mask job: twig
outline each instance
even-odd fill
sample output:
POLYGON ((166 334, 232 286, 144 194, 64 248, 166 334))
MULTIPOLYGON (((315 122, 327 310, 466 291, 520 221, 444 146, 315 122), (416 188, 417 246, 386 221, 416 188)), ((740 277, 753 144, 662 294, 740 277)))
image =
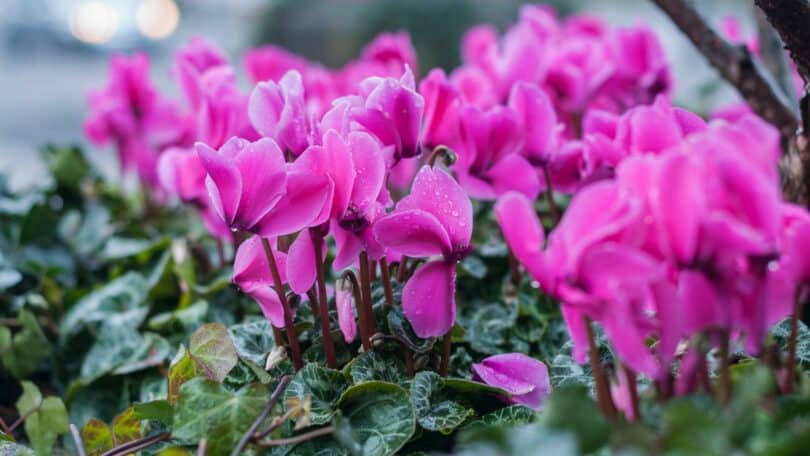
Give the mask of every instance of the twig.
POLYGON ((160 442, 171 438, 171 434, 167 432, 165 433, 157 434, 153 436, 131 441, 110 450, 109 450, 100 456, 116 456, 125 454, 136 453, 136 452, 149 447, 160 442))
POLYGON ((82 438, 76 426, 72 423, 70 423, 69 427, 71 435, 73 439, 76 449, 78 456, 87 456, 82 438))
POLYGON ((284 311, 285 329, 287 333, 288 342, 292 357, 294 367, 296 371, 300 370, 303 366, 301 351, 293 321, 291 309, 284 291, 278 268, 273 251, 267 238, 261 237, 262 244, 269 264, 275 287, 276 292, 281 303, 284 311))
POLYGON ((275 405, 291 380, 293 378, 285 374, 280 380, 260 414, 241 438, 231 453, 231 456, 239 456, 242 452, 247 444, 253 437, 258 428, 267 418, 275 405))
POLYGON ((330 425, 325 427, 291 437, 287 438, 258 442, 257 444, 262 447, 271 447, 297 444, 323 436, 334 433, 335 427, 330 425))

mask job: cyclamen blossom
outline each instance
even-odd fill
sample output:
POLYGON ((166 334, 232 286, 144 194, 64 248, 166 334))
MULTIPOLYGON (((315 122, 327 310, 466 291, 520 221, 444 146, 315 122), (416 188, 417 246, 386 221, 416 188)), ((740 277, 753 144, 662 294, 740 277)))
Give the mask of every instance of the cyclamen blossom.
POLYGON ((289 234, 318 222, 318 217, 323 218, 324 207, 332 192, 332 183, 324 176, 288 171, 281 151, 272 139, 264 138, 252 143, 240 138, 232 138, 217 151, 202 143, 196 145, 197 152, 208 175, 206 183, 214 210, 231 228, 260 234, 267 237, 289 234))
POLYGON ((455 321, 455 265, 471 251, 470 241, 472 233, 472 204, 464 191, 446 171, 425 166, 417 174, 410 194, 398 202, 394 211, 376 222, 373 229, 377 241, 392 252, 413 257, 437 257, 420 266, 406 284, 402 292, 403 310, 418 337, 438 337, 448 332, 455 321))
POLYGON ((273 138, 282 148, 296 156, 303 152, 310 143, 311 125, 314 120, 305 107, 304 88, 301 76, 296 70, 290 70, 277 83, 273 81, 261 82, 254 89, 250 97, 249 106, 249 117, 254 128, 265 137, 273 138))
POLYGON ((472 366, 473 379, 504 390, 511 394, 507 399, 510 403, 524 405, 534 409, 540 409, 546 398, 552 390, 547 366, 543 363, 528 356, 518 353, 509 353, 491 356, 472 366))

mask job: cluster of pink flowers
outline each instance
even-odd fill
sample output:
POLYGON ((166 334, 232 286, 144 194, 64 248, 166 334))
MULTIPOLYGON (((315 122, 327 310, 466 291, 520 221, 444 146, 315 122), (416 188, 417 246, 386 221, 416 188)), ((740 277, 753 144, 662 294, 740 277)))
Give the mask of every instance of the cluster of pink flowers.
MULTIPOLYGON (((587 321, 599 322, 623 364, 656 380, 668 374, 678 343, 714 330, 745 339, 748 350, 757 351, 768 326, 789 314, 794 289, 810 276, 810 264, 799 252, 810 240, 810 215, 780 199, 776 161, 780 153, 777 131, 751 114, 709 122, 668 102, 671 82, 668 64, 653 33, 645 27, 611 28, 594 18, 579 15, 561 21, 547 6, 525 6, 518 21, 501 36, 490 26, 473 27, 462 41, 463 65, 449 73, 434 68, 417 84, 417 60, 407 34, 383 34, 367 46, 358 59, 335 71, 271 45, 249 51, 244 65, 255 85, 248 94, 239 90, 233 70, 220 50, 198 38, 177 53, 173 73, 184 95, 184 109, 160 96, 150 84, 146 57, 114 57, 108 87, 91 95, 87 134, 94 142, 116 144, 124 169, 135 169, 144 183, 198 207, 212 234, 230 242, 235 232, 256 234, 237 246, 233 281, 256 300, 274 327, 291 329, 292 311, 281 292, 283 284, 299 295, 313 292, 326 256, 327 236, 335 240, 334 271, 389 261, 404 265, 408 257, 424 259, 402 289, 403 311, 419 337, 445 336, 455 322, 455 267, 472 250, 473 200, 496 200, 495 213, 512 252, 547 293, 559 298, 576 347, 575 358, 584 360, 587 321), (564 216, 547 241, 533 203, 542 190, 576 193, 564 216), (430 150, 452 149, 459 159, 447 169, 421 164, 430 150)), ((513 392, 516 401, 538 407, 548 389, 547 371, 518 356, 507 355, 475 366, 476 376, 513 392)), ((337 318, 348 342, 356 337, 355 294, 337 288, 337 318)))
MULTIPOLYGON (((768 328, 791 313, 796 290, 810 277, 805 253, 810 239, 810 215, 804 210, 781 200, 777 168, 780 153, 778 131, 753 115, 744 115, 734 122, 717 120, 707 123, 687 112, 669 107, 662 99, 653 105, 634 108, 620 116, 614 136, 599 133, 602 143, 618 152, 612 178, 590 184, 576 194, 558 226, 546 240, 531 201, 519 193, 508 193, 498 201, 495 211, 510 248, 545 291, 561 300, 563 313, 576 346, 575 357, 583 362, 587 345, 586 325, 589 319, 600 323, 621 361, 636 371, 658 380, 668 375, 679 344, 698 335, 726 334, 744 341, 748 352, 758 353, 768 328), (658 341, 652 348, 648 343, 651 338, 658 341)), ((681 380, 689 382, 688 374, 681 372, 681 380)))

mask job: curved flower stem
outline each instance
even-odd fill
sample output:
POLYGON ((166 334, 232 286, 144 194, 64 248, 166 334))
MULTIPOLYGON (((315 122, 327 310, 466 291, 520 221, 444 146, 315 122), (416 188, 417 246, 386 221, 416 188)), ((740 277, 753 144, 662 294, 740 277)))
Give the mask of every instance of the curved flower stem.
POLYGON ((543 169, 544 178, 546 186, 545 196, 549 205, 549 208, 552 220, 552 227, 556 226, 559 222, 560 218, 560 211, 556 204, 553 194, 553 190, 551 182, 550 174, 547 167, 544 166, 543 169))
POLYGON ((801 288, 796 292, 794 304, 793 314, 791 318, 791 327, 788 346, 787 369, 787 373, 783 390, 787 394, 791 394, 793 391, 796 372, 796 356, 798 333, 798 322, 800 318, 802 310, 802 305, 800 292, 801 288))
POLYGON ((247 444, 254 436, 259 427, 267 418, 282 394, 292 379, 290 375, 286 375, 281 378, 268 401, 259 415, 242 437, 232 451, 230 456, 236 456, 240 455, 247 444))
POLYGON ((363 306, 362 310, 365 314, 365 323, 367 326, 367 333, 369 336, 375 332, 375 326, 373 310, 373 305, 371 295, 371 285, 369 259, 366 251, 362 251, 360 255, 361 283, 361 287, 363 302, 363 306))
POLYGON ((451 335, 452 329, 443 337, 442 354, 439 369, 439 374, 443 377, 448 377, 450 359, 451 351, 452 339, 451 335))
POLYGON ((436 162, 439 158, 443 159, 445 166, 450 166, 456 162, 457 157, 453 150, 448 147, 444 145, 440 145, 435 147, 428 159, 428 165, 432 167, 435 166, 436 162))
POLYGON ((731 389, 729 366, 729 351, 730 339, 728 331, 724 330, 720 330, 720 342, 719 351, 720 363, 718 385, 716 390, 718 402, 723 405, 727 404, 730 397, 731 389))
POLYGON ((403 255, 397 267, 397 281, 402 285, 406 279, 407 273, 407 268, 408 256, 403 255))
POLYGON ((358 316, 358 324, 360 331, 360 338, 364 351, 368 351, 371 350, 371 344, 370 340, 371 334, 366 323, 366 315, 363 309, 363 302, 361 294, 361 288, 356 276, 352 270, 346 270, 343 274, 343 278, 348 279, 351 283, 358 316))
POLYGON ((274 339, 276 346, 282 346, 280 347, 286 346, 286 342, 284 340, 283 335, 280 329, 276 327, 271 324, 270 326, 272 327, 274 339))
POLYGON ((325 427, 291 437, 287 438, 258 442, 257 444, 262 447, 269 447, 289 445, 300 443, 317 438, 322 436, 329 435, 335 432, 335 427, 330 425, 325 427))
POLYGON ((377 268, 378 262, 374 260, 370 260, 370 282, 376 282, 377 280, 377 268))
POLYGON ((334 343, 331 336, 327 295, 324 274, 324 268, 322 252, 322 238, 314 236, 313 241, 315 257, 315 264, 316 270, 319 301, 319 311, 324 351, 328 367, 333 368, 337 367, 334 343))
POLYGON ((294 325, 290 306, 287 299, 280 276, 274 254, 268 240, 262 236, 261 240, 268 260, 276 291, 284 311, 285 326, 292 359, 296 371, 300 370, 303 366, 300 347, 294 325))
POLYGON ((616 410, 611 397, 610 392, 603 368, 601 364, 600 355, 596 342, 591 319, 585 316, 585 325, 587 333, 589 347, 588 352, 593 377, 595 383, 597 399, 599 405, 603 412, 607 417, 613 419, 616 415, 616 410))
POLYGON ((384 289, 385 294, 386 302, 388 306, 393 308, 395 304, 394 301, 392 288, 391 284, 389 266, 385 257, 382 257, 379 262, 381 273, 381 277, 384 289))

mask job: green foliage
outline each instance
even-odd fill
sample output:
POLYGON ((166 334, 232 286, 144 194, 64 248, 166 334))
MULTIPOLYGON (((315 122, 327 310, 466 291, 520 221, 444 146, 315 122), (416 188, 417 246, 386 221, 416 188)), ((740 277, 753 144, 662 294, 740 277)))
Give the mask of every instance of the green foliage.
POLYGON ((314 425, 324 424, 330 422, 337 410, 337 405, 342 393, 349 387, 349 381, 342 372, 333 370, 310 363, 299 371, 285 391, 285 399, 310 397, 312 402, 310 413, 310 422, 314 425))
POLYGON ((17 317, 21 330, 13 335, 10 329, 5 327, 0 327, 0 358, 4 367, 10 371, 15 377, 23 378, 34 372, 40 361, 50 354, 51 349, 50 345, 34 315, 26 310, 21 310, 17 317))
POLYGON ((68 416, 65 406, 60 398, 52 396, 43 398, 38 387, 29 381, 22 382, 23 394, 15 403, 20 416, 25 417, 24 425, 25 431, 34 453, 38 456, 50 455, 57 438, 61 434, 68 432, 69 428, 68 416))

